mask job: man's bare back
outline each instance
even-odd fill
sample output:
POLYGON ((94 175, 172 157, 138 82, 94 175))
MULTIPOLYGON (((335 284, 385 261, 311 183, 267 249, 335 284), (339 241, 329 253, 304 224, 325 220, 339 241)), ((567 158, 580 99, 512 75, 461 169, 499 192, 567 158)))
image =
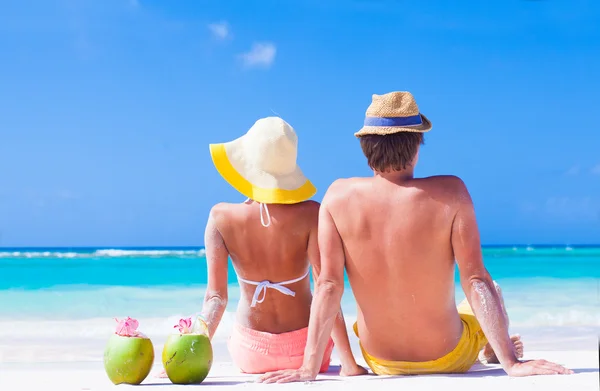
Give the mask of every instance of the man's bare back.
POLYGON ((329 210, 345 246, 346 269, 358 307, 358 329, 363 347, 371 354, 382 359, 402 361, 429 361, 443 356, 455 348, 461 336, 462 326, 455 304, 454 261, 451 239, 453 221, 459 202, 461 182, 457 177, 443 176, 407 180, 397 184, 379 176, 371 178, 356 178, 337 181, 329 190, 329 210))

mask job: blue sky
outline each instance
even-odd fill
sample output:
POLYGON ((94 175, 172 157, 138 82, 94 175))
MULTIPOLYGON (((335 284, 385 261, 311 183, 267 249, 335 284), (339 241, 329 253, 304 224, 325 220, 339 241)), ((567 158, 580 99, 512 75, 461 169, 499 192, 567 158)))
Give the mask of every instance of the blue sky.
POLYGON ((410 90, 433 125, 420 156, 416 175, 456 174, 466 181, 476 205, 483 243, 600 243, 600 112, 598 108, 600 84, 600 3, 594 0, 502 1, 363 1, 343 0, 182 1, 134 0, 26 0, 1 3, 0 20, 0 246, 95 246, 202 245, 204 225, 210 207, 219 201, 238 202, 244 200, 218 176, 209 158, 208 143, 228 141, 244 134, 257 118, 278 114, 294 126, 299 136, 299 164, 318 189, 318 201, 335 178, 371 175, 353 133, 360 128, 372 94, 400 90, 410 90))

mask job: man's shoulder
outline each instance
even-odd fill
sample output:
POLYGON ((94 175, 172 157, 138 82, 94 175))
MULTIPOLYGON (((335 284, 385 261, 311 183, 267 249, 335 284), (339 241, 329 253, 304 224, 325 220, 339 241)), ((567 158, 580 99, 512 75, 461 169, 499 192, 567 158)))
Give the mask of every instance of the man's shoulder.
POLYGON ((358 188, 367 184, 371 182, 373 178, 361 177, 351 177, 347 178, 341 178, 334 181, 329 187, 328 191, 341 191, 345 190, 358 188))
POLYGON ((349 178, 341 178, 334 181, 328 188, 323 202, 325 203, 327 199, 328 200, 334 200, 340 197, 346 196, 350 192, 358 190, 364 187, 370 182, 371 178, 355 177, 351 177, 349 178))
POLYGON ((419 179, 425 182, 435 185, 444 186, 449 189, 454 189, 459 190, 466 187, 466 186, 463 180, 457 176, 453 175, 435 175, 437 176, 432 176, 421 178, 419 179))
MULTIPOLYGON (((338 194, 350 191, 370 188, 374 178, 368 177, 352 177, 350 178, 343 178, 335 180, 330 186, 327 191, 328 194, 338 194)), ((426 177, 418 178, 419 181, 435 186, 445 187, 447 189, 461 190, 467 187, 464 182, 460 177, 453 175, 437 175, 426 177)))
POLYGON ((466 185, 462 179, 457 176, 451 175, 439 175, 437 176, 432 176, 419 179, 428 193, 438 199, 446 200, 450 204, 460 201, 469 195, 466 185))

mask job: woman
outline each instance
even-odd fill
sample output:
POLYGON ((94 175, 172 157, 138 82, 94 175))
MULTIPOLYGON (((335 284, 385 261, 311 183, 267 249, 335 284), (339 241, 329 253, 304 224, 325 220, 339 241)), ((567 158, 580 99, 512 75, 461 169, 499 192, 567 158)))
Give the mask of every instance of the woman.
MULTIPOLYGON (((316 189, 304 176, 296 164, 297 150, 297 137, 292 127, 279 117, 269 117, 258 120, 245 135, 229 143, 210 145, 211 156, 216 169, 226 181, 248 199, 240 204, 218 204, 212 208, 206 229, 205 242, 208 271, 208 286, 202 312, 212 338, 225 310, 228 298, 227 287, 228 257, 231 257, 240 285, 241 296, 236 313, 236 321, 228 346, 234 363, 245 373, 261 373, 283 369, 296 369, 301 366, 306 342, 312 296, 310 290, 309 271, 312 264, 314 278, 318 275, 320 263, 317 239, 317 230, 319 203, 307 200, 316 193, 316 189)), ((341 311, 332 334, 340 354, 343 375, 363 374, 365 370, 357 365, 351 351, 341 311)), ((321 372, 327 371, 333 346, 331 339, 322 361, 321 372)))

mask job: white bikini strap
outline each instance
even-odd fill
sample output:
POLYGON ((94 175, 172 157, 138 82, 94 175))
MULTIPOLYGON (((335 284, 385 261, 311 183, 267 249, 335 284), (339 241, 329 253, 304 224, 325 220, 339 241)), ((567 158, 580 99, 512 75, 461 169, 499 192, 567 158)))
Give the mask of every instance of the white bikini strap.
POLYGON ((270 288, 277 290, 283 294, 290 296, 295 297, 295 292, 283 286, 301 281, 309 275, 310 269, 307 269, 307 272, 302 276, 298 278, 291 280, 281 282, 277 283, 273 283, 267 280, 256 282, 248 280, 241 279, 238 275, 238 280, 247 284, 253 285, 257 286, 252 300, 251 307, 255 307, 257 303, 261 303, 265 300, 267 289, 270 288))
POLYGON ((262 203, 259 203, 260 209, 261 225, 262 223, 263 227, 269 227, 271 224, 271 219, 267 205, 262 203), (266 224, 263 218, 263 208, 264 208, 268 222, 266 224))
MULTIPOLYGON (((261 224, 265 227, 269 227, 271 224, 271 219, 267 204, 259 203, 260 214, 261 220, 261 224), (263 216, 263 208, 264 210, 266 215, 267 221, 265 224, 265 220, 263 216)), ((251 200, 250 198, 247 198, 245 202, 247 202, 251 200)))

